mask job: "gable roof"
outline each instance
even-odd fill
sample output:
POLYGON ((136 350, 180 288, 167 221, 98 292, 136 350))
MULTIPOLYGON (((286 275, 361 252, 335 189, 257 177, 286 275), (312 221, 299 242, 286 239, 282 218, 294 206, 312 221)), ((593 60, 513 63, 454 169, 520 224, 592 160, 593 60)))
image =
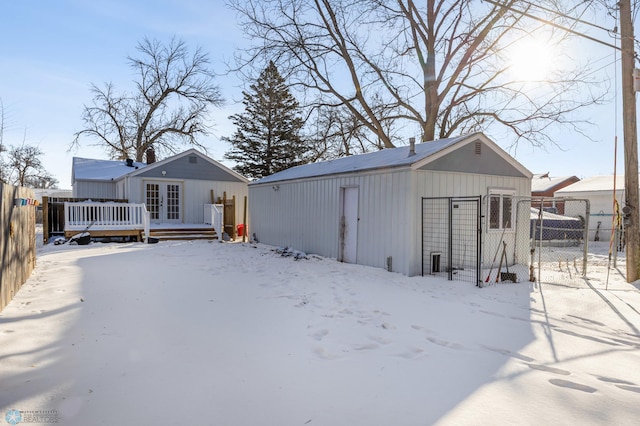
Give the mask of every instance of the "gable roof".
POLYGON ((415 144, 415 154, 410 156, 410 146, 405 146, 394 148, 389 148, 374 152, 351 156, 293 167, 263 178, 250 184, 262 184, 313 177, 318 177, 331 175, 392 168, 411 167, 415 169, 422 167, 430 162, 435 160, 454 151, 460 147, 479 139, 488 145, 504 159, 511 162, 522 174, 530 178, 532 174, 523 166, 510 156, 482 133, 475 133, 469 135, 465 135, 428 142, 415 144))
POLYGON ((196 155, 209 163, 223 170, 242 182, 250 182, 247 178, 230 169, 193 148, 186 151, 153 163, 149 164, 138 162, 133 162, 132 167, 126 165, 126 161, 118 160, 103 160, 74 157, 72 167, 72 183, 79 180, 100 181, 116 181, 128 176, 134 176, 165 166, 166 164, 189 155, 196 155))
POLYGON ((72 162, 72 182, 79 180, 104 181, 109 181, 116 180, 131 172, 145 167, 146 163, 133 162, 133 167, 127 166, 126 161, 118 160, 106 160, 92 159, 77 157, 73 157, 72 162))
POLYGON ((162 168, 169 163, 185 157, 194 155, 204 160, 208 163, 218 168, 231 175, 235 178, 248 184, 248 179, 231 169, 193 148, 192 148, 183 152, 148 165, 143 169, 133 170, 128 176, 134 176, 152 171, 158 168, 162 168))

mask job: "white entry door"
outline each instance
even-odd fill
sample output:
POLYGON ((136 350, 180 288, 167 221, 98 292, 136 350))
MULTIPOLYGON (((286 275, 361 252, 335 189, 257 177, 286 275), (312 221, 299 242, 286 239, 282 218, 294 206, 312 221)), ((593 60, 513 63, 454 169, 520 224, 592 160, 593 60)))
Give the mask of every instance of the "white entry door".
POLYGON ((358 187, 347 187, 342 189, 342 208, 340 237, 341 249, 341 261, 348 263, 356 263, 357 257, 357 241, 358 219, 358 187))
POLYGON ((182 193, 182 182, 145 182, 145 202, 153 223, 182 223, 181 207, 182 193))

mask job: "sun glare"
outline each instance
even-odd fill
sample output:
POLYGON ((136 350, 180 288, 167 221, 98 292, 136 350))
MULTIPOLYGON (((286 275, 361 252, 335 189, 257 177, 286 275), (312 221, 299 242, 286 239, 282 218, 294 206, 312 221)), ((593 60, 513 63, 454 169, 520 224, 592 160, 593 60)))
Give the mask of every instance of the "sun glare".
POLYGON ((531 39, 522 40, 514 45, 511 50, 509 56, 510 73, 515 80, 527 82, 543 81, 548 79, 554 66, 553 49, 547 44, 537 39, 529 38, 531 39))

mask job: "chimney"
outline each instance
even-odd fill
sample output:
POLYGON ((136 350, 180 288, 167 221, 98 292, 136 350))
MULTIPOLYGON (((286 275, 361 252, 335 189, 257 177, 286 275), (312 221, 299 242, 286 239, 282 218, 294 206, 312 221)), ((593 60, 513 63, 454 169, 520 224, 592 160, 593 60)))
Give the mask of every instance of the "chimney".
POLYGON ((153 147, 149 147, 146 151, 146 162, 147 164, 151 164, 156 162, 156 158, 155 151, 153 147))
POLYGON ((133 164, 133 159, 129 158, 127 158, 126 161, 126 165, 129 167, 134 167, 133 164))
POLYGON ((415 151, 415 137, 410 137, 409 140, 410 143, 409 154, 408 156, 412 156, 416 154, 415 151))

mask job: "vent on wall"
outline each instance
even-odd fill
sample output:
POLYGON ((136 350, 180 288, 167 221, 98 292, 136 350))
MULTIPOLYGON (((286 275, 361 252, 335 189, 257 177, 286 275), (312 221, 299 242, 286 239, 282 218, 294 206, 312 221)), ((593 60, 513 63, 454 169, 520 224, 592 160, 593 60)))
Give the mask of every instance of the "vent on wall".
POLYGON ((194 164, 198 163, 197 162, 197 157, 195 156, 190 156, 189 159, 189 163, 194 164))
POLYGON ((475 155, 481 155, 481 148, 482 144, 481 141, 476 141, 475 144, 475 155))

